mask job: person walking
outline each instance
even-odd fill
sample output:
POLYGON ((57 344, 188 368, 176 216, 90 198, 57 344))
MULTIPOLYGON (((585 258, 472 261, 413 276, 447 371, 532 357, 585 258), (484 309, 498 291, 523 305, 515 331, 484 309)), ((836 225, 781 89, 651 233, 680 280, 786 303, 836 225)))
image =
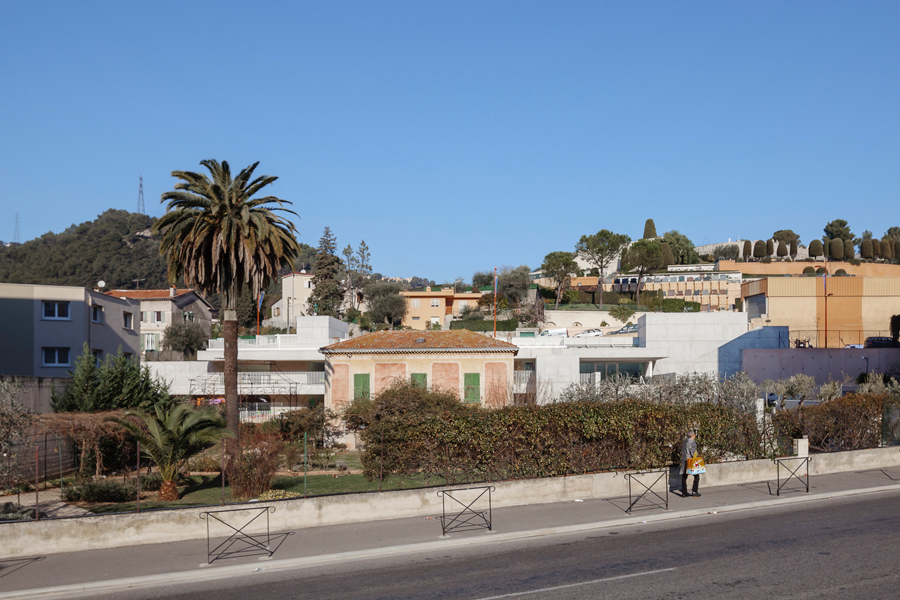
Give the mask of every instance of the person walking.
MULTIPOLYGON (((695 438, 696 435, 694 431, 689 431, 686 438, 683 443, 682 449, 681 470, 681 485, 682 497, 688 497, 687 486, 687 462, 689 458, 692 458, 697 451, 697 444, 695 438)), ((698 490, 699 486, 699 475, 693 475, 693 481, 691 497, 700 497, 701 495, 698 490)))

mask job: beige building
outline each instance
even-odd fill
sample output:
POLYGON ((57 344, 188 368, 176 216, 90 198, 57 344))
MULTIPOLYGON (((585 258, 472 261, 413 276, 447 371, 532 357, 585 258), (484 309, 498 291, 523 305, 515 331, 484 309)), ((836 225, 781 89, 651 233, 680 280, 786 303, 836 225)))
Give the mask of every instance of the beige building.
POLYGON ((478 301, 482 296, 481 292, 455 292, 453 288, 448 287, 437 289, 426 287, 424 291, 405 291, 400 293, 407 299, 407 313, 402 322, 402 326, 407 326, 417 330, 427 330, 435 324, 444 326, 448 316, 459 316, 460 312, 467 307, 472 308, 477 307, 478 301))
POLYGON ((512 381, 517 346, 466 330, 417 332, 403 331, 380 331, 335 343, 319 350, 327 358, 326 371, 325 403, 327 408, 338 409, 346 405, 353 399, 377 394, 397 380, 410 380, 424 386, 433 386, 450 392, 466 402, 496 407, 511 403, 510 385, 512 381))
POLYGON ((12 284, 0 284, 0 336, 4 342, 0 347, 0 374, 25 377, 67 377, 86 344, 98 360, 104 360, 109 353, 115 355, 120 348, 125 355, 136 356, 139 351, 140 321, 140 304, 133 300, 116 298, 80 287, 12 284))
MULTIPOLYGON (((655 274, 644 276, 641 280, 641 294, 662 292, 665 298, 676 298, 699 303, 702 311, 735 310, 735 300, 741 297, 741 272, 717 272, 703 271, 701 272, 671 272, 663 274, 655 274)), ((622 292, 636 292, 638 279, 636 275, 621 273, 614 278, 612 283, 604 286, 605 291, 622 292)))
POLYGON ((872 336, 890 336, 890 316, 900 314, 900 277, 769 277, 742 284, 741 295, 752 326, 787 326, 793 343, 797 340, 808 341, 814 347, 842 348, 848 345, 863 344, 866 338, 872 336))
POLYGON ((140 347, 142 353, 161 350, 165 329, 173 323, 192 322, 200 324, 209 336, 211 333, 213 306, 195 290, 171 287, 167 289, 129 290, 113 290, 106 294, 116 298, 126 298, 140 302, 139 318, 141 325, 140 347))

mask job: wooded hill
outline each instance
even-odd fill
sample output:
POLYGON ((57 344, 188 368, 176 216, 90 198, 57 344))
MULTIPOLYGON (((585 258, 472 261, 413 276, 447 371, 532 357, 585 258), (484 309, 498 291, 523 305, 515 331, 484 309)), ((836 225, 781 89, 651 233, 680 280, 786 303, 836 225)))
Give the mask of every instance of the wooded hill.
MULTIPOLYGON (((159 254, 159 240, 151 234, 150 229, 156 218, 123 210, 110 209, 98 216, 96 220, 73 225, 58 234, 50 232, 23 244, 0 248, 0 283, 16 283, 82 286, 92 288, 101 280, 105 281, 108 289, 135 289, 140 278, 140 289, 163 288, 169 286, 165 261, 159 254)), ((315 249, 303 244, 299 244, 304 251, 300 259, 309 263, 315 249)))

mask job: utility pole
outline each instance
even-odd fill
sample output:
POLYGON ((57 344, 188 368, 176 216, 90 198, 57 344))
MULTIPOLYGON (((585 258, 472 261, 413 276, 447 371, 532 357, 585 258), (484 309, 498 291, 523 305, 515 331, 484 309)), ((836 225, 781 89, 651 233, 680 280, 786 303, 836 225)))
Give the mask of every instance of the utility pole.
POLYGON ((146 281, 146 278, 142 278, 138 279, 134 279, 132 280, 135 284, 136 282, 136 290, 140 290, 139 289, 140 282, 145 281, 146 281))

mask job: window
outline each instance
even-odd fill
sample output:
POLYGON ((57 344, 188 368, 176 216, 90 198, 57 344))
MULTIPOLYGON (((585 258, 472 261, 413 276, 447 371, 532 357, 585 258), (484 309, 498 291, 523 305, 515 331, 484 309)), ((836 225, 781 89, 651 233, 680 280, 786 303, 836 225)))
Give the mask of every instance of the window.
POLYGON ((124 354, 125 357, 130 363, 131 359, 132 361, 133 353, 127 352, 125 353, 124 354))
POLYGON ((99 367, 101 365, 102 351, 103 350, 99 350, 95 349, 91 351, 94 358, 95 366, 99 367))
POLYGON ((431 302, 431 306, 432 308, 436 308, 440 307, 440 300, 438 299, 432 299, 431 302))
POLYGON ((369 374, 354 374, 354 399, 363 398, 369 398, 370 392, 370 381, 369 374))
POLYGON ((69 302, 59 302, 45 301, 43 304, 43 318, 46 320, 70 320, 69 311, 69 302))
POLYGON ((124 321, 123 325, 125 329, 132 329, 133 321, 133 314, 129 312, 123 312, 123 321, 124 321))
POLYGON ((92 322, 97 323, 101 323, 102 321, 103 307, 98 305, 92 305, 92 322))
POLYGON ((411 302, 411 307, 415 307, 416 308, 420 307, 420 300, 418 299, 412 299, 411 302))
POLYGON ((427 388, 427 374, 423 373, 411 373, 411 381, 413 386, 421 388, 427 388))
POLYGON ((480 373, 466 373, 464 376, 464 383, 465 389, 464 398, 466 403, 479 403, 481 398, 480 395, 480 373))
POLYGON ((164 314, 160 311, 155 311, 154 316, 154 321, 152 322, 160 323, 164 322, 163 315, 164 314))
POLYGON ((58 366, 70 366, 69 357, 70 352, 69 348, 60 348, 44 347, 42 351, 43 366, 51 367, 58 366))
POLYGON ((419 321, 420 319, 420 317, 418 316, 413 316, 412 319, 414 321, 419 321))
POLYGON ((437 324, 439 324, 440 320, 438 317, 431 317, 430 321, 432 325, 437 324))

